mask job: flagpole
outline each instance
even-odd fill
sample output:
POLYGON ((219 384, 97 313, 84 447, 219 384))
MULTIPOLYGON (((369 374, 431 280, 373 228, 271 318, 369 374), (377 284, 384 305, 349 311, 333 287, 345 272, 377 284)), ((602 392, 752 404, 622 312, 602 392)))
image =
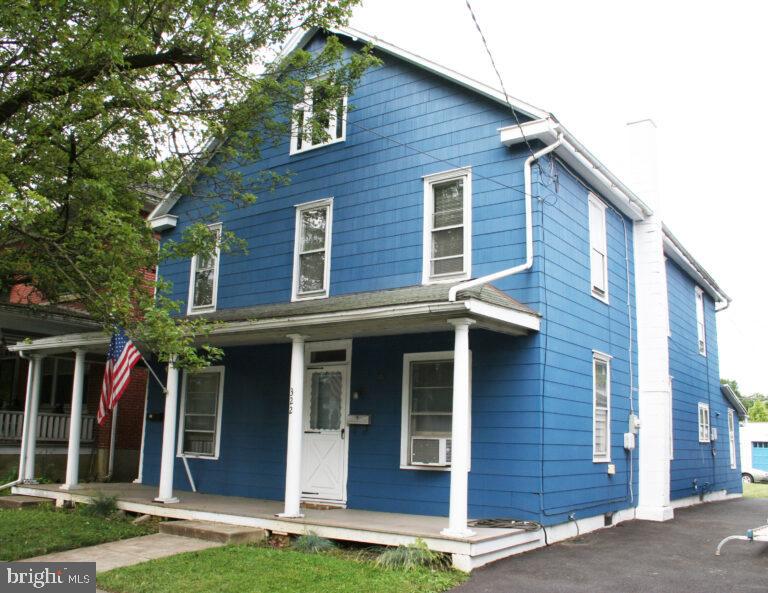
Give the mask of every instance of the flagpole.
POLYGON ((167 394, 167 390, 165 386, 156 373, 152 367, 140 352, 141 361, 142 360, 148 370, 160 386, 165 396, 167 394))

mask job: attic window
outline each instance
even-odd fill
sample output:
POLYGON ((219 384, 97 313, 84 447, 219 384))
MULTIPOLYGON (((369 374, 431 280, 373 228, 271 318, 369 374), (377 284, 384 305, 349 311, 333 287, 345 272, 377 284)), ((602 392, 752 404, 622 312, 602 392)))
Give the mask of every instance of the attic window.
POLYGON ((327 106, 328 88, 319 81, 306 87, 305 100, 294 107, 294 115, 293 130, 291 141, 290 154, 295 154, 345 140, 347 96, 340 99, 335 105, 327 106), (313 125, 313 120, 318 125, 313 125))

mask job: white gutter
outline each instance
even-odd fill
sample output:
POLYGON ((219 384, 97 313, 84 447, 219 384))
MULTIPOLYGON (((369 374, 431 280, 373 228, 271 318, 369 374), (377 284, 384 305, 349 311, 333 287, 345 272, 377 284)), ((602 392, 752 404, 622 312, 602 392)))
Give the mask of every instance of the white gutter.
POLYGON ((532 192, 532 182, 531 169, 533 162, 558 148, 564 141, 564 134, 560 131, 556 141, 528 157, 525 162, 524 167, 525 220, 526 224, 526 261, 522 264, 484 276, 455 285, 449 290, 448 301, 455 301, 458 292, 516 274, 529 269, 533 266, 534 253, 533 244, 532 192))

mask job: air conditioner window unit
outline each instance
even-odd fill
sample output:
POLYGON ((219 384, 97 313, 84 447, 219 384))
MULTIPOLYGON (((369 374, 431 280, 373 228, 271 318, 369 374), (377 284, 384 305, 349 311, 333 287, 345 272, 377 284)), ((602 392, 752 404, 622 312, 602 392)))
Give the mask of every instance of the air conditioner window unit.
POLYGON ((446 437, 424 437, 414 436, 411 440, 411 464, 415 465, 444 467, 450 465, 451 461, 451 439, 446 437))

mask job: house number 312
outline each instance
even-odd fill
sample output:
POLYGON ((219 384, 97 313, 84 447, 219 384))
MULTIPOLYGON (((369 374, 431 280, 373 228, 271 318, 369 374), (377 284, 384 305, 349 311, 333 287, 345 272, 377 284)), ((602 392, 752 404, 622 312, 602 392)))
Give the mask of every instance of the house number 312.
POLYGON ((294 389, 290 387, 289 394, 289 408, 288 412, 290 416, 291 415, 293 410, 294 396, 294 389))

